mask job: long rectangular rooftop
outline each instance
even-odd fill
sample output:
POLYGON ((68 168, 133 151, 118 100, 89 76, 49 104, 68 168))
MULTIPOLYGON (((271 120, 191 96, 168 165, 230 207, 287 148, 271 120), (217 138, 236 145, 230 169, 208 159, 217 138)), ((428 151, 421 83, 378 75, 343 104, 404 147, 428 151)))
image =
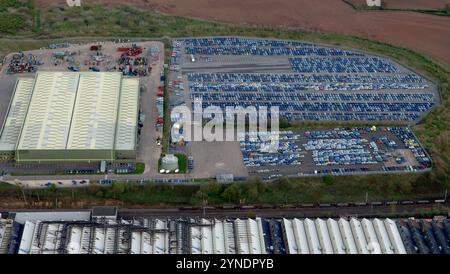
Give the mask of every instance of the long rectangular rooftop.
POLYGON ((120 72, 38 72, 34 79, 28 78, 20 78, 17 82, 0 138, 0 151, 8 152, 17 150, 21 155, 27 151, 42 151, 59 150, 83 151, 94 150, 111 151, 111 156, 114 149, 132 151, 136 149, 136 136, 139 101, 139 78, 124 78, 120 72))
POLYGON ((114 134, 116 127, 118 105, 121 86, 121 73, 82 73, 80 78, 78 91, 71 124, 69 137, 67 145, 67 149, 113 149, 114 143, 114 134))
POLYGON ((37 74, 32 95, 31 101, 19 141, 18 150, 48 149, 65 149, 69 132, 75 98, 76 96, 80 75, 75 73, 53 72, 43 72, 37 74))
POLYGON ((139 83, 136 79, 128 78, 122 78, 122 90, 120 100, 119 110, 118 121, 115 145, 116 150, 131 150, 135 148, 136 142, 137 119, 138 115, 138 100, 135 99, 139 97, 139 83))
POLYGON ((17 81, 14 93, 8 111, 7 118, 6 118, 1 132, 0 139, 0 150, 5 151, 14 151, 17 144, 17 141, 24 122, 30 101, 31 96, 34 82, 34 78, 19 78, 17 81))

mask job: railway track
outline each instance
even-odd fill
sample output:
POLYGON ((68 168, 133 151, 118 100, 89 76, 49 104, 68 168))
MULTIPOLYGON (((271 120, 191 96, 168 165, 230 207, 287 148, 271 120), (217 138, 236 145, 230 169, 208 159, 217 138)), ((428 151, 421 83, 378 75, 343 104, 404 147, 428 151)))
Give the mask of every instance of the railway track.
MULTIPOLYGON (((181 217, 192 216, 232 218, 247 217, 283 218, 284 217, 296 218, 339 217, 351 216, 360 217, 402 217, 423 216, 427 211, 438 210, 440 214, 445 213, 450 214, 450 201, 437 199, 411 201, 413 200, 361 203, 311 204, 303 204, 271 205, 267 204, 255 205, 229 205, 197 207, 198 206, 188 206, 173 208, 120 208, 118 211, 118 218, 131 219, 144 216, 149 217, 181 217)), ((0 209, 0 214, 5 217, 8 216, 8 212, 62 212, 87 211, 91 209, 0 209)))
POLYGON ((423 200, 419 201, 385 202, 360 203, 328 204, 281 205, 262 205, 248 206, 250 205, 236 206, 202 207, 184 207, 169 209, 119 209, 119 218, 130 219, 140 216, 171 216, 175 217, 194 216, 217 217, 228 217, 232 218, 243 217, 252 217, 256 216, 260 217, 271 218, 295 217, 300 218, 325 217, 342 217, 347 216, 370 217, 394 217, 403 216, 405 217, 423 215, 425 212, 438 209, 442 212, 449 212, 450 202, 442 200, 423 200))

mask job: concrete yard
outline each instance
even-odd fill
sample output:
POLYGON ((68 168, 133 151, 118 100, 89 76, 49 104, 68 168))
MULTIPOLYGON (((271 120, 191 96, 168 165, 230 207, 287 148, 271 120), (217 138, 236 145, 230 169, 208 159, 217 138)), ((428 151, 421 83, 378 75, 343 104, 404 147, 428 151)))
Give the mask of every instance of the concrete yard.
POLYGON ((194 158, 194 168, 190 176, 197 178, 213 178, 220 174, 232 174, 236 177, 247 177, 248 173, 243 163, 240 147, 238 142, 208 142, 192 142, 188 143, 187 148, 190 153, 194 158))

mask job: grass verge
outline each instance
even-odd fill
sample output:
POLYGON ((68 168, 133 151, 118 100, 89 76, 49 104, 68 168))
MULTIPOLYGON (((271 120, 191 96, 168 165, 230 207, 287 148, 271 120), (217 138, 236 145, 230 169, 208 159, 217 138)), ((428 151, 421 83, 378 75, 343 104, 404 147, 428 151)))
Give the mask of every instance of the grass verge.
POLYGON ((143 174, 145 170, 145 163, 136 163, 136 167, 135 174, 143 174))
POLYGON ((175 155, 178 159, 179 173, 184 174, 187 172, 187 156, 185 154, 181 153, 176 153, 175 155))

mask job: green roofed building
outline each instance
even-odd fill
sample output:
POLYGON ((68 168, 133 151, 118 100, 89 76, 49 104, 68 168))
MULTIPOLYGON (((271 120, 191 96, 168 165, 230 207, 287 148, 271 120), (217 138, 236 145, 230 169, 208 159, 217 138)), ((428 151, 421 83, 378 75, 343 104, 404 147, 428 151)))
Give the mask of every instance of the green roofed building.
POLYGON ((134 160, 136 156, 136 141, 139 100, 139 78, 124 78, 121 73, 111 72, 38 72, 34 79, 20 78, 17 82, 5 122, 0 137, 0 153, 4 156, 12 155, 19 162, 82 162, 128 160, 134 160))

